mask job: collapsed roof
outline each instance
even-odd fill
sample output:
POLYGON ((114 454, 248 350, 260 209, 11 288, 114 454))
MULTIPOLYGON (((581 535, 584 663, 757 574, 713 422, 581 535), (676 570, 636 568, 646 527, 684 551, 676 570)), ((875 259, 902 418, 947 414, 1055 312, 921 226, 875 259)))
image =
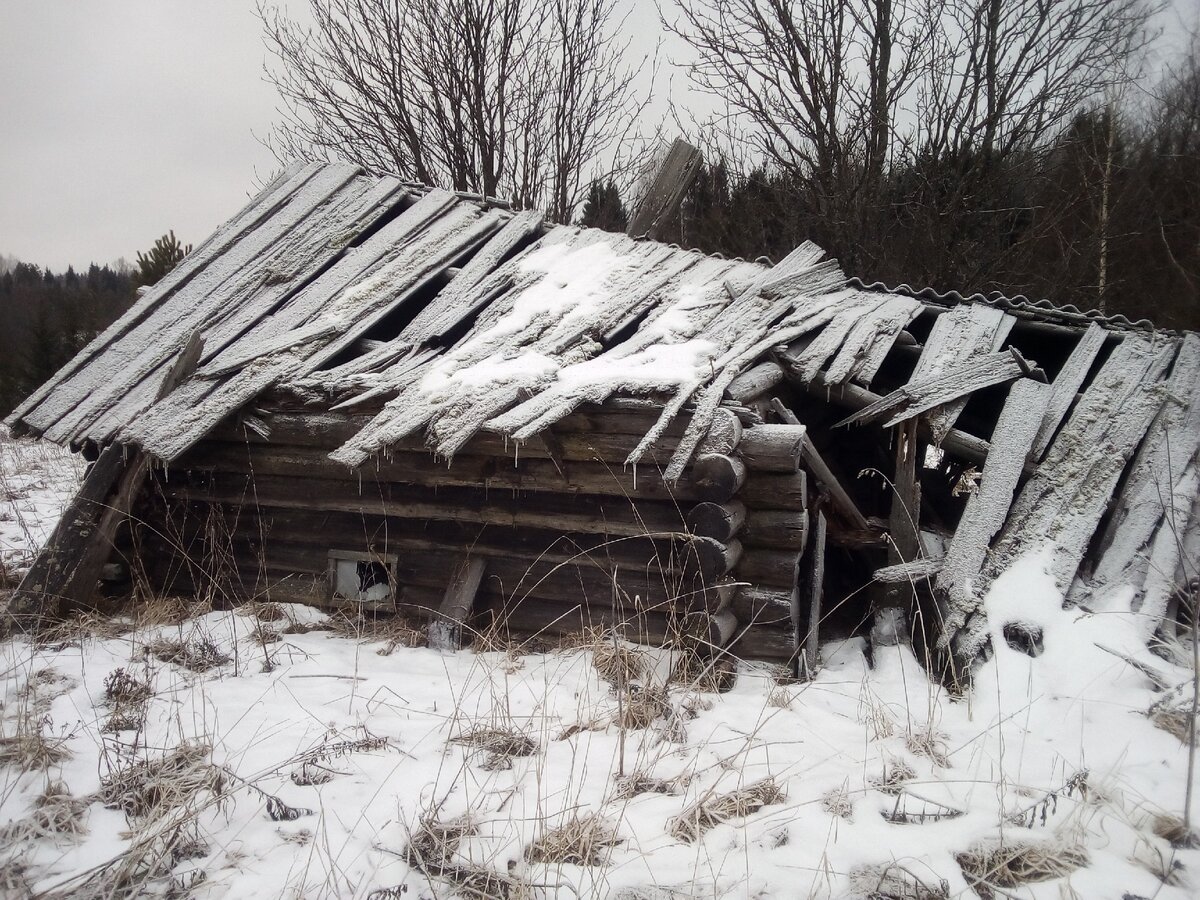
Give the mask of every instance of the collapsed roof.
POLYGON ((478 198, 363 174, 356 166, 310 163, 287 169, 11 415, 8 425, 65 444, 131 444, 162 460, 175 459, 222 421, 272 388, 321 399, 332 407, 383 407, 331 456, 351 467, 418 433, 439 456, 451 457, 482 428, 524 441, 585 404, 617 396, 653 397, 663 417, 626 461, 636 463, 670 420, 686 408, 691 420, 665 474, 679 477, 721 405, 736 401, 746 379, 785 379, 854 409, 845 424, 920 422, 926 439, 985 467, 944 559, 926 570, 953 601, 948 631, 979 643, 978 589, 1023 553, 1054 545, 1053 572, 1061 587, 1091 598, 1099 586, 1136 583, 1152 631, 1174 593, 1193 579, 1200 540, 1196 455, 1200 442, 1200 339, 1037 305, 889 291, 849 280, 810 243, 775 265, 726 259, 596 230, 543 224, 539 216, 478 198), (1007 384, 986 435, 956 427, 972 395, 1007 384), (1016 327, 1051 335, 1060 343, 1052 362, 1027 360, 1009 339, 1016 327), (164 377, 195 335, 203 341, 199 367, 171 393, 159 396, 164 377), (910 359, 904 380, 880 388, 876 378, 897 353, 910 359), (911 334, 919 317, 926 323, 923 345, 911 334), (1080 564, 1091 553, 1088 578, 1075 583, 1080 564))

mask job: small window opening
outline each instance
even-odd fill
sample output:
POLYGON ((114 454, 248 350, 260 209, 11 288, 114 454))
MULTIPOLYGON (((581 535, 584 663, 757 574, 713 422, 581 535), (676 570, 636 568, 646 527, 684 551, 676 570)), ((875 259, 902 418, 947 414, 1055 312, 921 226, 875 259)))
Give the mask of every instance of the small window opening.
POLYGON ((383 555, 345 551, 330 551, 330 576, 333 599, 364 603, 377 603, 391 601, 395 595, 396 556, 392 555, 383 555))

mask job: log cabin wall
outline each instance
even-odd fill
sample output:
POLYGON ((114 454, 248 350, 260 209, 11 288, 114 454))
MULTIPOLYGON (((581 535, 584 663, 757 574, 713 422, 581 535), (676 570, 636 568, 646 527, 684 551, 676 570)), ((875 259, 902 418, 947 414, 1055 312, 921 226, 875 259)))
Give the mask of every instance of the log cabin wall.
POLYGON ((792 655, 797 624, 793 619, 800 563, 807 541, 807 480, 799 464, 803 427, 754 425, 746 428, 731 409, 721 409, 691 466, 676 484, 665 482, 661 471, 690 423, 685 415, 667 429, 647 460, 633 468, 621 464, 659 415, 659 408, 608 403, 571 414, 537 438, 518 445, 497 435, 479 434, 449 462, 436 460, 419 441, 402 442, 355 470, 333 461, 327 455, 370 420, 370 411, 349 415, 312 408, 279 406, 267 412, 267 435, 229 420, 162 471, 140 505, 137 544, 154 591, 215 594, 232 602, 265 599, 432 616, 442 605, 456 570, 468 559, 483 559, 483 570, 469 626, 479 632, 496 624, 519 636, 562 634, 590 626, 619 624, 631 639, 660 643, 685 634, 716 647, 735 641, 741 655, 783 659, 792 655), (329 552, 342 551, 395 562, 395 601, 372 603, 332 599, 329 552))

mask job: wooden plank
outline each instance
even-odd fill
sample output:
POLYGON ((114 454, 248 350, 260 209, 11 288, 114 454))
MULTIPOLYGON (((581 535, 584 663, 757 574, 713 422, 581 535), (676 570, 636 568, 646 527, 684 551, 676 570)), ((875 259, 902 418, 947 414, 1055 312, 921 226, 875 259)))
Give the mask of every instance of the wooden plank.
POLYGON ((819 507, 816 515, 814 543, 809 558, 809 567, 807 583, 808 595, 808 627, 801 640, 798 606, 794 617, 795 635, 795 646, 803 648, 803 663, 798 658, 796 675, 814 672, 820 667, 819 645, 823 603, 824 570, 826 541, 826 520, 823 512, 819 507))
POLYGON ((486 562, 482 557, 467 557, 461 561, 454 571, 437 615, 427 628, 429 647, 436 650, 450 651, 461 649, 464 626, 471 616, 476 596, 483 578, 486 562))
POLYGON ((514 253, 525 243, 540 235, 543 228, 543 216, 535 211, 526 211, 513 216, 471 259, 454 277, 450 285, 439 294, 436 302, 432 302, 419 312, 401 333, 400 338, 412 344, 420 344, 434 337, 442 336, 475 314, 498 293, 495 289, 481 291, 481 285, 491 277, 507 256, 514 253))
MULTIPOLYGON (((1016 321, 1014 317, 991 307, 975 304, 962 303, 938 317, 925 344, 909 383, 915 385, 942 374, 955 364, 999 350, 1016 321)), ((929 428, 934 443, 940 445, 966 405, 965 398, 952 401, 929 416, 929 428)))
POLYGON ((295 241, 298 233, 313 234, 326 219, 331 198, 358 198, 367 186, 358 179, 358 167, 334 166, 322 168, 281 209, 218 258, 198 276, 110 346, 81 376, 61 384, 32 423, 52 439, 63 443, 76 437, 119 400, 127 397, 166 360, 175 358, 193 331, 228 313, 231 306, 252 296, 267 274, 261 267, 264 261, 275 260, 295 241))
POLYGON ((881 304, 860 318, 849 333, 837 355, 829 365, 826 374, 826 381, 836 384, 851 379, 868 387, 880 368, 899 334, 920 312, 922 304, 911 298, 888 295, 881 304))
POLYGON ((828 360, 835 355, 859 323, 868 318, 885 302, 885 295, 856 291, 842 302, 836 315, 811 341, 805 348, 792 357, 795 369, 802 380, 808 382, 817 374, 828 360))
POLYGON ((1035 460, 1041 459, 1090 371, 1106 340, 1106 331, 1093 321, 1083 334, 1055 379, 1043 421, 1033 444, 1031 458, 1035 460))
MULTIPOLYGON (((916 560, 921 554, 919 517, 921 501, 921 488, 918 476, 921 452, 915 421, 910 420, 895 428, 895 464, 889 520, 888 562, 892 567, 916 560)), ((882 601, 875 611, 875 623, 871 632, 872 646, 891 645, 901 639, 905 632, 904 621, 906 614, 915 607, 916 596, 910 581, 887 584, 882 601)))
POLYGON ((922 379, 911 379, 907 384, 841 421, 835 427, 867 423, 891 415, 884 427, 891 427, 937 407, 950 403, 984 388, 1020 378, 1024 372, 1019 361, 1012 353, 1006 351, 977 356, 958 362, 952 363, 936 374, 922 379))
POLYGON ((202 273, 235 244, 273 215, 307 182, 321 169, 321 165, 296 163, 284 170, 239 212, 224 223, 206 240, 188 254, 179 264, 135 301, 131 308, 94 338, 50 379, 21 403, 6 420, 6 424, 13 427, 37 407, 64 382, 74 377, 115 342, 125 335, 190 281, 202 273))
POLYGON ((646 236, 656 240, 662 228, 677 210, 684 195, 699 171, 702 163, 702 156, 699 150, 682 139, 675 139, 672 144, 639 205, 637 210, 630 218, 626 232, 631 237, 646 236))
POLYGON ((912 582, 928 580, 940 572, 944 564, 944 557, 920 557, 909 561, 890 565, 877 569, 872 576, 874 581, 885 584, 908 584, 912 582))
MULTIPOLYGON (((1126 334, 1084 393, 1040 465, 1018 495, 1000 533, 985 562, 982 585, 988 584, 1022 555, 1051 545, 1055 548, 1050 560, 1050 573, 1064 594, 1071 583, 1126 465, 1164 401, 1161 380, 1175 356, 1177 345, 1174 339, 1126 334)), ((983 616, 971 616, 956 640, 959 657, 973 660, 988 637, 983 616)))

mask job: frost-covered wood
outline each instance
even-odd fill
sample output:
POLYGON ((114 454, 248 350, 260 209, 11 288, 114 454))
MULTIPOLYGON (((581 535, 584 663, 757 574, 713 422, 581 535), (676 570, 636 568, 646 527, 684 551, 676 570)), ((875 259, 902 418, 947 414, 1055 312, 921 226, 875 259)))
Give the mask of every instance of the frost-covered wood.
POLYGON ((682 139, 674 139, 653 180, 628 223, 627 234, 634 237, 647 236, 655 239, 662 225, 673 215, 700 169, 702 156, 699 150, 682 139))
POLYGON ((1042 424, 1033 445, 1032 458, 1036 460, 1041 458, 1069 409, 1091 369, 1106 340, 1106 333, 1098 324, 1091 323, 1079 340, 1054 381, 1042 424))
POLYGON ((751 470, 787 473, 798 471, 806 438, 806 429, 802 424, 787 424, 774 425, 767 424, 746 429, 737 450, 751 470))
POLYGON ((486 561, 481 557, 467 556, 455 567, 436 617, 430 624, 428 630, 428 641, 431 649, 449 651, 461 649, 464 626, 470 618, 477 594, 484 575, 486 561))
POLYGON ((936 586, 947 602, 945 634, 952 635, 977 608, 985 585, 980 583, 980 576, 991 541, 1004 523, 1009 513, 1017 486, 1052 392, 1048 386, 1029 379, 1021 379, 1012 386, 997 425, 993 443, 978 486, 970 496, 937 576, 936 586))

